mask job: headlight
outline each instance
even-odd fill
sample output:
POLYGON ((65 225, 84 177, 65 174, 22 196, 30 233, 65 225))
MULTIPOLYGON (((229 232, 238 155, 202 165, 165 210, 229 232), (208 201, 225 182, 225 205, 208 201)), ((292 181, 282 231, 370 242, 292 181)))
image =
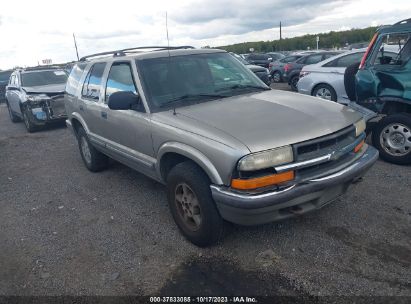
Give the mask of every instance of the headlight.
POLYGON ((40 95, 27 95, 26 97, 27 101, 33 102, 37 102, 45 100, 49 100, 50 99, 47 95, 43 94, 38 94, 40 95))
POLYGON ((365 131, 366 127, 366 123, 364 119, 361 119, 355 123, 354 124, 356 131, 356 137, 357 137, 362 133, 365 131))
POLYGON ((301 71, 299 75, 299 77, 300 79, 304 77, 305 76, 309 75, 310 73, 311 72, 301 71))
POLYGON ((254 153, 244 157, 239 161, 238 168, 241 171, 253 171, 271 167, 282 164, 288 163, 293 161, 293 152, 291 146, 284 146, 282 147, 262 152, 254 153))

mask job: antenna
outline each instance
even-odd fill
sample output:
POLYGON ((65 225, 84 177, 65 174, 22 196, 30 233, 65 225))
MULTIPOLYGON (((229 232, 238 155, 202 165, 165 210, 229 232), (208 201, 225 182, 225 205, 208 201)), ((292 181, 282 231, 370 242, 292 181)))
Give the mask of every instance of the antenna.
MULTIPOLYGON (((166 31, 168 47, 167 49, 168 51, 169 62, 168 63, 168 70, 170 70, 171 64, 170 66, 171 61, 170 48, 169 36, 168 27, 168 14, 166 10, 166 31)), ((173 108, 173 115, 176 115, 175 105, 173 108)), ((174 98, 174 94, 172 94, 173 96, 173 100, 174 98)))
POLYGON ((169 42, 169 38, 168 25, 168 15, 166 10, 166 31, 167 37, 168 47, 170 46, 169 42))
POLYGON ((79 57, 77 45, 76 40, 74 32, 73 34, 74 44, 75 46, 77 58, 78 62, 80 60, 79 57))

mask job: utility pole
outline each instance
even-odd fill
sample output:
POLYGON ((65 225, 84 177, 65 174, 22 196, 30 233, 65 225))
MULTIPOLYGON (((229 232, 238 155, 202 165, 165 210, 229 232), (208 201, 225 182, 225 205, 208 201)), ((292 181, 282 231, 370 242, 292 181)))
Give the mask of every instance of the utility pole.
POLYGON ((77 59, 79 62, 79 57, 77 45, 76 40, 74 32, 73 35, 74 43, 76 51, 77 59))
POLYGON ((316 39, 316 47, 318 51, 319 48, 319 36, 317 36, 316 39))
POLYGON ((279 48, 280 52, 282 49, 282 42, 281 44, 282 40, 282 24, 280 20, 280 41, 279 45, 280 43, 279 48))

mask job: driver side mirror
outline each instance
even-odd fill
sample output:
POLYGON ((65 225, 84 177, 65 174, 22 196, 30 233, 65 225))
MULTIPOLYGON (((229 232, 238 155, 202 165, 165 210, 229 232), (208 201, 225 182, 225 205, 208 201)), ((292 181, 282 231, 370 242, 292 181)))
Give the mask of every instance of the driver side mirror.
POLYGON ((131 108, 139 103, 139 95, 130 91, 121 91, 113 93, 109 96, 108 105, 108 107, 112 110, 130 110, 131 108))

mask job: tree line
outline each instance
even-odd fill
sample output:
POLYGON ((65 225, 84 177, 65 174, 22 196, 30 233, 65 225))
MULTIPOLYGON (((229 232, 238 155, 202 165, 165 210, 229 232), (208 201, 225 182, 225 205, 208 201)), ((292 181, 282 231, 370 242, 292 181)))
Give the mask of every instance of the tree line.
POLYGON ((313 34, 309 34, 302 36, 290 38, 285 38, 281 40, 251 42, 247 42, 217 47, 217 48, 236 53, 249 53, 251 47, 256 52, 288 51, 297 50, 316 49, 316 37, 319 36, 319 49, 328 49, 341 48, 351 44, 357 43, 368 42, 370 41, 377 28, 375 26, 362 29, 354 29, 343 31, 332 31, 327 33, 313 34))

